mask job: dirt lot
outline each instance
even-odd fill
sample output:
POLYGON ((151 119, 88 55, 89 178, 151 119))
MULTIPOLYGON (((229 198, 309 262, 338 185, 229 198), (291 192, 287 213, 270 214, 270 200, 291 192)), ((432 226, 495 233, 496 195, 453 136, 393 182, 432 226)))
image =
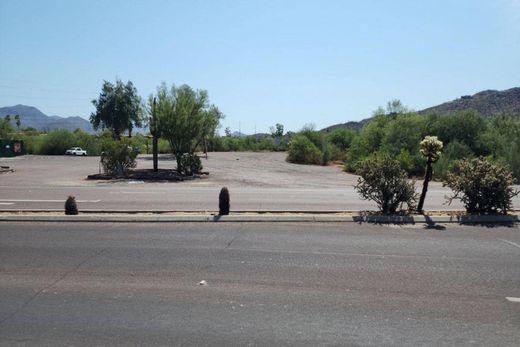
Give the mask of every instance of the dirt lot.
MULTIPOLYGON (((211 174, 197 180, 181 182, 183 186, 216 186, 243 187, 303 188, 329 188, 351 186, 356 179, 355 176, 343 172, 340 166, 313 166, 293 164, 285 162, 286 153, 220 152, 222 153, 209 153, 207 161, 203 156, 202 161, 205 170, 211 174)), ((23 157, 11 158, 1 158, 0 163, 11 167, 16 172, 0 175, 0 183, 9 185, 32 184, 67 186, 72 185, 88 185, 104 184, 108 182, 84 180, 88 175, 100 172, 99 157, 45 156, 38 156, 28 155, 23 157)), ((153 164, 151 155, 139 155, 137 162, 137 169, 151 169, 153 164)), ((173 157, 166 155, 161 155, 158 168, 175 168, 176 164, 173 157)))
MULTIPOLYGON (((133 210, 214 211, 220 187, 227 186, 231 191, 235 209, 255 211, 317 211, 372 210, 376 208, 373 202, 361 200, 354 188, 357 177, 342 171, 341 166, 312 166, 292 164, 285 161, 285 153, 226 152, 222 153, 209 153, 208 159, 202 158, 203 170, 211 173, 203 178, 178 182, 146 182, 138 180, 87 180, 86 176, 100 172, 99 157, 45 156, 30 155, 14 158, 0 158, 0 165, 9 166, 15 171, 0 174, 0 208, 13 210, 62 208, 64 199, 69 195, 76 196, 85 208, 103 210, 133 210)), ((446 196, 451 193, 438 182, 431 182, 424 209, 437 211, 462 209, 462 205, 457 200, 451 205, 446 205, 446 196)), ((138 169, 151 169, 153 165, 151 155, 138 156, 138 169)), ((175 160, 168 155, 160 157, 159 169, 175 168, 175 160)), ((515 209, 520 207, 520 195, 513 202, 515 209)), ((417 183, 418 193, 422 182, 417 183)))

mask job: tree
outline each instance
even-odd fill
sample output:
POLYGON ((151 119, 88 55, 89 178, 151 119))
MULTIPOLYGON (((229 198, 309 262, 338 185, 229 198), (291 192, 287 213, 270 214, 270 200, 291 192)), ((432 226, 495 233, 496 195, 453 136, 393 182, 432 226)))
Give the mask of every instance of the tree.
POLYGON ((164 83, 157 90, 155 111, 162 136, 169 142, 172 152, 176 156, 177 166, 177 171, 181 174, 188 175, 195 173, 201 169, 200 162, 194 154, 197 148, 206 139, 210 136, 214 135, 220 121, 224 116, 215 105, 210 104, 207 91, 203 90, 195 90, 185 84, 179 87, 172 86, 169 90, 164 83))
POLYGON ((104 81, 100 95, 98 99, 91 101, 96 108, 96 112, 91 114, 90 120, 95 130, 102 129, 110 129, 114 138, 119 139, 124 131, 128 130, 130 137, 133 127, 142 127, 142 112, 141 99, 138 94, 136 89, 130 80, 125 85, 121 80, 117 79, 115 85, 108 81, 104 81))
POLYGON ((19 131, 21 124, 21 120, 19 115, 17 115, 19 114, 15 115, 15 116, 16 125, 19 131))
POLYGON ((9 138, 10 134, 13 130, 9 119, 7 119, 7 115, 6 118, 4 120, 0 120, 0 138, 7 139, 9 138))
POLYGON ((427 158, 426 168, 425 173, 422 192, 420 198, 417 209, 420 212, 422 212, 424 202, 428 187, 429 182, 432 178, 433 173, 432 164, 438 161, 443 147, 443 143, 435 136, 427 136, 420 142, 420 152, 423 156, 427 158))
POLYGON ((161 130, 156 111, 157 104, 156 99, 153 95, 150 95, 148 99, 147 112, 149 116, 147 120, 149 129, 152 136, 152 141, 153 163, 153 168, 154 172, 158 172, 158 142, 161 135, 161 130))
POLYGON ((231 137, 232 135, 230 127, 226 127, 225 130, 225 136, 227 137, 231 137))
POLYGON ((386 107, 386 109, 380 106, 377 110, 373 112, 373 117, 378 116, 385 115, 389 116, 407 113, 411 112, 409 111, 411 110, 404 105, 402 103, 399 99, 393 99, 395 100, 388 101, 386 107))
POLYGON ((284 132, 284 128, 283 124, 278 123, 274 126, 276 127, 270 127, 270 132, 271 130, 272 137, 276 138, 280 138, 282 137, 284 132))

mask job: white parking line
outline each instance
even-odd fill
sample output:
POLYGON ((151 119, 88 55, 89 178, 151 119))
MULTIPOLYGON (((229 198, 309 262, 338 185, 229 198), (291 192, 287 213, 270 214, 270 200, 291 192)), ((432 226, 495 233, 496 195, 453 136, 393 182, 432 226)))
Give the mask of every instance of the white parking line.
MULTIPOLYGON (((6 203, 25 202, 64 202, 65 200, 66 199, 54 200, 44 200, 24 199, 0 199, 0 203, 6 203)), ((76 202, 87 203, 94 203, 101 202, 101 200, 76 200, 76 202)))
POLYGON ((506 297, 507 300, 511 302, 520 303, 520 298, 516 297, 506 297))
POLYGON ((519 248, 520 248, 520 245, 514 242, 503 239, 499 239, 501 238, 497 239, 499 240, 506 243, 516 247, 519 248))

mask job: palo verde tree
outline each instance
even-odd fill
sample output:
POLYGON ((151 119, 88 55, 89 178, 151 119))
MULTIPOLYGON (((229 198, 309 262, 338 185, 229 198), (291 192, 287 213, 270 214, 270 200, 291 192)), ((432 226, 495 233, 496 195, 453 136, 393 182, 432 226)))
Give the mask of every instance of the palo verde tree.
POLYGON ((203 90, 195 90, 185 84, 179 87, 172 86, 169 90, 165 84, 162 84, 157 90, 155 110, 155 116, 157 120, 157 124, 161 131, 161 137, 165 138, 169 143, 173 153, 176 157, 177 165, 177 171, 182 175, 191 175, 198 172, 202 169, 199 158, 194 154, 198 147, 210 136, 214 135, 216 130, 223 115, 216 106, 209 103, 209 99, 207 91, 203 90))
POLYGON ((138 94, 137 90, 130 80, 125 85, 121 80, 117 79, 115 85, 108 81, 103 82, 102 90, 98 99, 91 101, 96 108, 96 112, 91 113, 90 120, 95 130, 102 129, 108 129, 112 132, 112 136, 116 139, 120 139, 123 132, 128 131, 130 138, 133 127, 142 127, 142 112, 141 99, 138 94))
POLYGON ((433 171, 432 164, 436 162, 440 157, 441 152, 443 147, 443 143, 435 136, 427 136, 420 142, 420 152, 427 160, 422 192, 420 198, 417 208, 418 212, 422 212, 424 202, 428 188, 429 181, 432 179, 433 171))

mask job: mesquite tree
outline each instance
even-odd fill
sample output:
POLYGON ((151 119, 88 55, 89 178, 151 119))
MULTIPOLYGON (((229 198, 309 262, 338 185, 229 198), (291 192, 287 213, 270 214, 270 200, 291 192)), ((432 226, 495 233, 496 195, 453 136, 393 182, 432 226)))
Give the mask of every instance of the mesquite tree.
POLYGON ((110 129, 114 138, 119 140, 124 131, 128 130, 130 138, 133 127, 142 127, 142 110, 141 99, 136 89, 130 80, 125 85, 121 80, 117 79, 115 85, 108 81, 104 81, 101 92, 97 100, 91 101, 97 110, 90 115, 90 121, 93 126, 94 130, 103 129, 110 129))
POLYGON ((436 162, 439 158, 443 147, 443 143, 435 136, 427 136, 420 142, 420 151, 422 155, 426 157, 427 160, 422 192, 420 198, 417 209, 421 213, 423 209, 424 202, 428 188, 429 181, 432 179, 433 171, 432 164, 436 162))

